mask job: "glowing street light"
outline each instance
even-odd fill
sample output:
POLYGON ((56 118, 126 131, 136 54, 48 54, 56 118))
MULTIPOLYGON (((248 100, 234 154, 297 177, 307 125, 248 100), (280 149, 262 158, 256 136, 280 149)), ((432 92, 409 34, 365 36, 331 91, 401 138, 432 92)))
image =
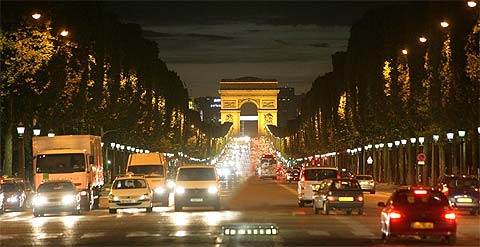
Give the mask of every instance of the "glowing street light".
POLYGON ((407 55, 408 54, 408 50, 406 49, 402 49, 402 54, 407 55))
POLYGON ((116 145, 117 144, 113 142, 111 143, 110 144, 111 148, 114 149, 116 145))
POLYGON ((474 1, 467 1, 467 5, 472 8, 473 8, 477 6, 477 3, 474 1))
POLYGON ((423 146, 425 138, 423 137, 419 137, 418 139, 420 146, 423 146))
POLYGON ((395 146, 399 147, 397 146, 399 146, 401 142, 397 140, 395 141, 394 142, 395 146))
POLYGON ((41 14, 39 13, 34 13, 33 15, 32 13, 32 18, 36 20, 39 20, 37 19, 41 18, 41 14))
POLYGON ((64 37, 68 36, 69 32, 66 30, 62 30, 60 33, 60 35, 64 37))
POLYGON ((441 21, 443 22, 440 22, 441 27, 446 28, 449 26, 449 23, 445 21, 441 21))
POLYGON ((407 144, 407 140, 406 139, 402 139, 401 142, 402 145, 406 145, 407 144))
POLYGON ((423 43, 427 42, 427 38, 423 36, 422 35, 419 39, 419 41, 423 43))
POLYGON ((439 138, 439 135, 434 134, 433 136, 433 140, 434 142, 438 142, 439 138))
POLYGON ((50 129, 47 135, 49 137, 54 137, 55 135, 54 131, 51 129, 50 129))

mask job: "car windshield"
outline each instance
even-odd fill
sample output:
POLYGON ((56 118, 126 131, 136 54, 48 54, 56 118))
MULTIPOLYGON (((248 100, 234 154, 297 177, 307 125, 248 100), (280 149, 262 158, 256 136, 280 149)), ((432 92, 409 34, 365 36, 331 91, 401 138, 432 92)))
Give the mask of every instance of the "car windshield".
POLYGON ((479 182, 477 179, 473 178, 456 178, 458 179, 451 180, 448 184, 449 188, 468 189, 474 189, 479 188, 479 182))
POLYGON ((332 169, 308 169, 306 170, 305 171, 305 179, 308 180, 316 180, 318 181, 329 178, 336 178, 337 176, 337 171, 332 169))
POLYGON ((84 154, 47 154, 43 155, 38 155, 36 159, 36 173, 61 173, 80 172, 85 171, 85 158, 84 154))
POLYGON ((17 184, 13 183, 7 183, 3 184, 3 191, 6 192, 15 192, 19 190, 20 190, 20 188, 17 184))
POLYGON ((212 168, 182 168, 184 169, 180 169, 177 177, 177 181, 201 181, 216 180, 215 174, 215 170, 212 168))
POLYGON ((112 187, 114 189, 135 189, 146 188, 147 186, 147 184, 145 180, 143 179, 121 179, 115 181, 112 187))
POLYGON ((372 176, 364 175, 361 175, 354 177, 358 180, 373 180, 373 177, 372 176))
POLYGON ((58 182, 53 183, 45 183, 40 185, 38 189, 39 194, 40 193, 51 192, 64 192, 75 191, 75 187, 72 183, 68 182, 58 182))
POLYGON ((153 174, 159 176, 164 176, 164 166, 162 165, 137 165, 135 166, 129 166, 128 168, 128 172, 131 172, 135 174, 153 174))
POLYGON ((332 190, 359 190, 361 189, 359 184, 357 180, 334 180, 331 186, 332 190))
POLYGON ((393 199, 393 205, 410 206, 414 207, 419 206, 448 206, 449 204, 448 200, 442 192, 436 191, 427 191, 425 194, 421 193, 417 194, 413 191, 403 191, 401 192, 397 192, 393 199))

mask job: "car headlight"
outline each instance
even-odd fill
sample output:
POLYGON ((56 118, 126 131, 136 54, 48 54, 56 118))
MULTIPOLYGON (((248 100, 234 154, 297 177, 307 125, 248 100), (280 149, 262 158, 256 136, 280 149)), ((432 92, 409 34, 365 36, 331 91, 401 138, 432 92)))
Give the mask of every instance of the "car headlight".
POLYGON ((8 203, 14 203, 18 201, 18 197, 15 195, 8 197, 7 200, 8 203))
POLYGON ((154 192, 158 194, 163 194, 165 191, 166 190, 162 187, 158 187, 154 189, 154 192))
POLYGON ((75 201, 75 197, 72 195, 68 195, 64 196, 62 200, 63 204, 71 204, 75 201))
POLYGON ((47 198, 43 196, 35 196, 32 201, 33 205, 38 206, 44 205, 47 201, 47 198))
POLYGON ((215 186, 211 186, 208 188, 208 192, 212 194, 214 194, 218 192, 218 188, 215 186))
POLYGON ((114 194, 109 194, 109 200, 112 201, 119 201, 119 198, 118 197, 113 195, 114 194))
POLYGON ((149 200, 150 197, 149 194, 146 193, 146 194, 141 195, 139 199, 139 200, 144 201, 145 200, 149 200))
POLYGON ((167 182, 167 186, 169 189, 173 189, 175 186, 175 182, 171 180, 168 180, 167 182))
POLYGON ((175 192, 178 194, 182 194, 185 193, 185 188, 180 186, 179 186, 175 188, 175 192))

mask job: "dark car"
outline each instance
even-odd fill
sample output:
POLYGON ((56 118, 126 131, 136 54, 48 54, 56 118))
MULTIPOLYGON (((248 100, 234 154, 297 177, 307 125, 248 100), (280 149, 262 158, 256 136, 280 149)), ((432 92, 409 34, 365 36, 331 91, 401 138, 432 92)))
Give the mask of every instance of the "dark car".
POLYGON ((295 182, 299 180, 300 173, 301 169, 297 167, 298 168, 292 168, 287 170, 286 178, 286 182, 287 180, 290 184, 293 180, 295 182))
POLYGON ((53 180, 42 183, 38 186, 37 192, 32 201, 33 213, 34 217, 42 216, 47 213, 69 212, 73 214, 80 214, 80 196, 77 191, 75 185, 71 181, 65 180, 53 180))
POLYGON ((456 215, 447 198, 443 193, 433 188, 412 187, 399 189, 392 193, 386 204, 379 201, 378 206, 383 208, 381 214, 381 230, 382 238, 385 243, 389 242, 392 238, 402 236, 418 236, 425 238, 428 236, 441 236, 448 244, 455 244, 457 225, 456 215))
POLYGON ((27 195, 27 193, 24 188, 20 184, 13 181, 7 181, 2 184, 4 195, 3 202, 3 206, 5 210, 21 210, 25 209, 27 200, 26 201, 27 195))
POLYGON ((362 190, 357 180, 353 179, 327 179, 322 181, 317 185, 312 186, 314 191, 313 200, 313 209, 315 214, 318 214, 321 209, 324 213, 327 216, 332 209, 345 210, 349 216, 353 210, 358 210, 359 215, 363 215, 364 199, 362 190))
POLYGON ((480 185, 479 181, 476 177, 472 176, 460 175, 444 175, 440 180, 438 187, 448 198, 455 209, 465 211, 469 211, 473 215, 478 214, 480 209, 480 190, 479 192, 480 185))

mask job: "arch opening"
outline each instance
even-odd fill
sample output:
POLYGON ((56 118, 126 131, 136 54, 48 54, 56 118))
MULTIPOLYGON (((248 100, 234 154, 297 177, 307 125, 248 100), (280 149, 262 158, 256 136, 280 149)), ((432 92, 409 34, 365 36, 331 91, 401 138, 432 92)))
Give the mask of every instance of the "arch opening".
POLYGON ((258 114, 257 107, 254 103, 250 102, 245 102, 240 108, 240 135, 243 136, 247 136, 254 137, 258 136, 258 114))

